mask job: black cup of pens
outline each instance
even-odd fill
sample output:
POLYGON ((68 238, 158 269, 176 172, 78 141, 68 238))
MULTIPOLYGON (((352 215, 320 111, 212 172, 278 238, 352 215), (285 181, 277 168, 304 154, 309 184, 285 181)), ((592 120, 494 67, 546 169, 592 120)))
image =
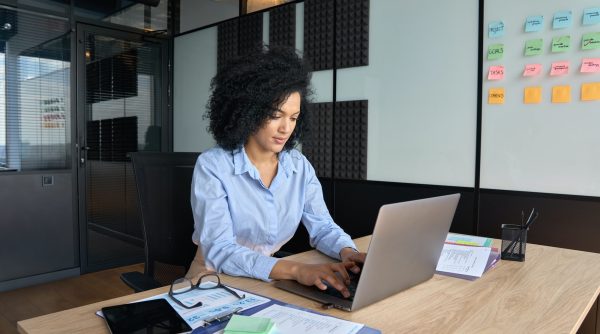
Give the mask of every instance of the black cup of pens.
POLYGON ((527 239, 527 234, 528 228, 524 228, 524 225, 508 224, 502 224, 501 228, 502 232, 501 259, 505 260, 520 261, 525 261, 525 255, 527 239))
POLYGON ((539 213, 534 207, 525 222, 524 219, 524 212, 521 213, 521 225, 511 224, 502 224, 501 228, 502 232, 501 259, 505 260, 520 261, 525 261, 525 255, 527 239, 527 235, 530 225, 539 217, 539 213))

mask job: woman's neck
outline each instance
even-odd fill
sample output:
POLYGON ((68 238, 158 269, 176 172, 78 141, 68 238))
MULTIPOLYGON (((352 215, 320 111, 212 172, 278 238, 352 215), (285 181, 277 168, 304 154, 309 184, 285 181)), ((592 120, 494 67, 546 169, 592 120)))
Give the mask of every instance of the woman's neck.
POLYGON ((250 142, 249 142, 244 145, 244 147, 246 154, 252 163, 256 166, 261 166, 277 164, 278 162, 278 154, 270 151, 265 151, 261 150, 250 142))

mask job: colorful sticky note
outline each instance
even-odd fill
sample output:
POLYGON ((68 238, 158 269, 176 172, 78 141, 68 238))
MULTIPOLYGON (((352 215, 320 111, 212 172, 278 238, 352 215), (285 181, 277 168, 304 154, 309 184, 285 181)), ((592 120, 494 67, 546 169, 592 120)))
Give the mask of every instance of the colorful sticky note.
POLYGON ((561 12, 557 12, 554 14, 553 25, 553 29, 561 29, 570 27, 572 23, 572 12, 570 11, 559 11, 561 12))
POLYGON ((582 84, 581 91, 581 100, 584 101, 589 101, 600 100, 600 82, 596 82, 594 83, 588 83, 582 84))
POLYGON ((524 90, 524 103, 527 104, 536 104, 541 102, 542 92, 542 87, 540 86, 534 86, 530 87, 526 87, 524 90))
POLYGON ((488 47, 488 51, 487 58, 489 60, 494 60, 501 59, 503 55, 503 51, 504 45, 502 44, 493 44, 488 47))
POLYGON ((229 332, 236 333, 267 333, 273 328, 274 322, 270 318, 254 317, 239 315, 234 314, 230 319, 227 324, 224 330, 226 334, 229 332))
POLYGON ((500 80, 504 78, 504 66, 490 66, 488 73, 488 80, 500 80))
POLYGON ((540 64, 526 64, 525 67, 523 74, 523 76, 535 76, 540 74, 542 69, 542 65, 540 64))
POLYGON ((551 66, 550 76, 556 76, 568 74, 569 68, 569 61, 561 61, 557 62, 553 62, 551 66))
POLYGON ((568 84, 563 86, 554 86, 552 89, 552 103, 566 103, 571 102, 571 88, 568 84))
POLYGON ((600 7, 595 7, 597 8, 590 8, 584 9, 583 17, 583 21, 582 24, 585 25, 591 25, 600 23, 600 7))
POLYGON ((534 39, 526 41, 525 48, 525 56, 531 56, 538 55, 542 54, 543 43, 543 39, 539 38, 541 39, 534 39))
POLYGON ((504 92, 504 88, 490 88, 488 92, 488 104, 504 104, 505 95, 504 92))
POLYGON ((501 21, 493 21, 495 22, 491 22, 488 26, 488 34, 489 38, 496 38, 504 36, 505 31, 504 30, 504 23, 501 21))
POLYGON ((580 72, 585 73, 593 73, 600 72, 600 58, 584 58, 582 61, 580 72))
POLYGON ((569 50, 570 48, 571 40, 570 36, 566 35, 568 36, 564 36, 554 37, 552 40, 552 51, 553 53, 560 52, 564 52, 569 50))
POLYGON ((525 27, 525 32, 535 32, 540 31, 543 26, 543 22, 544 18, 541 14, 536 16, 530 16, 526 18, 525 27))
POLYGON ((588 50, 599 49, 600 47, 600 32, 594 32, 592 33, 587 33, 583 35, 582 40, 582 50, 588 50))

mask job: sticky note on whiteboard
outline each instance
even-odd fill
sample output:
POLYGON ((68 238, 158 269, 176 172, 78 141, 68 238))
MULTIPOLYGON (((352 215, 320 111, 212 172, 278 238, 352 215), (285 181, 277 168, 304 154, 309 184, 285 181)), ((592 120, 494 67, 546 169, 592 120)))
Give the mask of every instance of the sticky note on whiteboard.
POLYGON ((553 29, 561 29, 570 27, 572 23, 572 12, 570 11, 559 11, 561 12, 557 12, 554 14, 553 23, 553 29))
POLYGON ((581 91, 581 100, 584 101, 591 101, 600 100, 600 82, 596 82, 594 83, 586 83, 582 84, 581 91))
POLYGON ((525 32, 535 32, 540 31, 543 26, 543 22, 544 18, 541 14, 536 16, 529 16, 526 18, 525 27, 525 32))
POLYGON ((488 104, 504 104, 505 95, 504 88, 490 88, 488 92, 488 104))
POLYGON ((584 58, 582 61, 580 72, 585 73, 593 73, 600 72, 600 58, 584 58))
POLYGON ((565 85, 561 86, 554 86, 552 89, 552 103, 566 103, 571 102, 571 89, 570 85, 565 85))
POLYGON ((500 80, 504 78, 504 66, 490 66, 489 70, 488 71, 488 80, 500 80))
POLYGON ((487 58, 489 60, 494 60, 501 59, 503 55, 503 51, 504 45, 502 44, 493 44, 488 47, 488 51, 487 58))
POLYGON ((553 62, 551 66, 550 76, 557 76, 564 75, 568 74, 569 68, 569 62, 567 61, 562 61, 558 62, 553 62))
POLYGON ((542 65, 540 64, 526 64, 525 67, 523 74, 523 76, 527 77, 530 76, 536 76, 540 74, 542 70, 542 65))
POLYGON ((541 102, 542 91, 542 87, 540 86, 536 86, 532 87, 526 87, 524 90, 524 103, 527 104, 536 104, 541 102))
POLYGON ((570 36, 565 36, 553 37, 552 42, 551 49, 553 53, 562 52, 568 51, 570 48, 571 40, 570 36))
POLYGON ((498 38, 504 36, 505 31, 504 28, 504 23, 501 21, 494 21, 489 24, 488 29, 488 34, 489 38, 498 38))
POLYGON ((582 24, 585 25, 592 25, 600 23, 600 7, 595 7, 597 8, 590 8, 584 9, 583 17, 583 21, 582 24))
POLYGON ((590 33, 587 33, 582 36, 582 50, 590 50, 599 49, 600 47, 600 32, 594 32, 590 33))
POLYGON ((526 41, 525 46, 525 56, 531 56, 538 55, 542 54, 543 50, 543 39, 539 38, 541 39, 534 39, 526 41))

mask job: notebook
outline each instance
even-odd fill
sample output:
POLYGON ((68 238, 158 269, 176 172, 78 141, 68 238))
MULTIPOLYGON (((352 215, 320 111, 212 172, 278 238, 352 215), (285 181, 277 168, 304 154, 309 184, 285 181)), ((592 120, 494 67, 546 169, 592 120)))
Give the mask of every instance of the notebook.
MULTIPOLYGON (((384 205, 380 208, 364 264, 359 277, 353 278, 357 281, 353 296, 344 299, 333 287, 323 291, 315 287, 305 286, 290 280, 276 281, 276 287, 349 311, 355 310, 371 304, 430 279, 433 275, 460 198, 460 194, 449 195, 384 205)), ((352 283, 348 290, 353 290, 352 283)))

